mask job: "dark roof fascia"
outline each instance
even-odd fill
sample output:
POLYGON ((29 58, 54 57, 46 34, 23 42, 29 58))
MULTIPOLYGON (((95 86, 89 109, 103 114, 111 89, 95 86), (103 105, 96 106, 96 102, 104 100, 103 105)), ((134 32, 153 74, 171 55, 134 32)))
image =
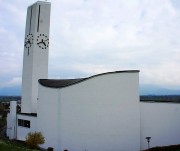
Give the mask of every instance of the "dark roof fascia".
POLYGON ((141 71, 137 70, 122 70, 124 71, 120 71, 108 72, 99 74, 91 76, 87 78, 73 79, 39 79, 38 82, 43 86, 53 88, 62 88, 70 86, 84 81, 87 80, 100 76, 110 74, 125 73, 136 73, 141 71), (60 86, 57 84, 53 85, 52 83, 61 82, 65 81, 63 82, 67 81, 67 84, 66 84, 60 86), (51 84, 49 83, 52 82, 51 84))
POLYGON ((37 117, 37 113, 18 113, 16 114, 29 116, 37 117))

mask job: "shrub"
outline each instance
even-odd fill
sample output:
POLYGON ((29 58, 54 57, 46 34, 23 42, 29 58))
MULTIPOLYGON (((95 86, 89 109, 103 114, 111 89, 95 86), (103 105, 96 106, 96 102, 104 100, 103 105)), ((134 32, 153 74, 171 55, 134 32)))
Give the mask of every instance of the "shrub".
POLYGON ((34 148, 32 149, 38 148, 39 143, 40 144, 44 144, 45 142, 44 137, 41 132, 32 132, 28 133, 28 135, 26 137, 26 142, 29 147, 34 148))

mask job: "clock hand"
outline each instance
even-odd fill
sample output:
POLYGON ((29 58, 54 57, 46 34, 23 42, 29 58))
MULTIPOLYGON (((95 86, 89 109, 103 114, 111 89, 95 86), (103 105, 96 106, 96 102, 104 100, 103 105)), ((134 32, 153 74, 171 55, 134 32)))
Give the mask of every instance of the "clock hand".
POLYGON ((42 43, 46 46, 45 42, 43 41, 42 43))
POLYGON ((42 43, 42 41, 36 44, 38 44, 38 45, 42 43))
POLYGON ((40 44, 43 43, 43 39, 40 39, 42 40, 38 43, 36 44, 40 44))
POLYGON ((33 41, 33 39, 31 38, 29 38, 29 42, 33 41))
POLYGON ((47 41, 42 39, 42 43, 43 43, 45 47, 46 45, 45 41, 47 41))
POLYGON ((30 43, 31 45, 30 40, 29 40, 25 42, 25 47, 29 42, 29 45, 30 43))

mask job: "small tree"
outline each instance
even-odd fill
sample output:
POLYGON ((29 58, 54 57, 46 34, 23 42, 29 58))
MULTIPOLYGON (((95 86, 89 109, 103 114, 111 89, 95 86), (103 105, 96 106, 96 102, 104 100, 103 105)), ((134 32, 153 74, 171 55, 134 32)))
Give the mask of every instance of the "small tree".
POLYGON ((26 137, 26 141, 27 145, 31 146, 29 147, 36 149, 34 148, 38 148, 38 145, 46 143, 45 142, 45 141, 44 137, 41 132, 32 132, 28 133, 28 135, 26 137))

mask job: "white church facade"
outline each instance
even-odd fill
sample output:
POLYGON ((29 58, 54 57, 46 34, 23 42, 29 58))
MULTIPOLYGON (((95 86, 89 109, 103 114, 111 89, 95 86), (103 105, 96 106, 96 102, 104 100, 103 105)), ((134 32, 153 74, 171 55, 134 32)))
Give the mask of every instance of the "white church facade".
POLYGON ((45 138, 45 144, 42 145, 43 148, 53 147, 55 151, 63 151, 66 149, 69 151, 138 151, 148 148, 146 137, 151 137, 150 143, 150 147, 180 144, 180 104, 176 103, 154 103, 140 102, 139 95, 139 70, 129 70, 104 73, 85 78, 73 79, 48 79, 48 65, 49 43, 50 11, 51 3, 39 1, 28 7, 25 34, 22 87, 22 100, 21 113, 16 113, 16 102, 11 102, 10 111, 7 120, 7 136, 11 139, 24 140, 29 132, 42 132, 45 138))

